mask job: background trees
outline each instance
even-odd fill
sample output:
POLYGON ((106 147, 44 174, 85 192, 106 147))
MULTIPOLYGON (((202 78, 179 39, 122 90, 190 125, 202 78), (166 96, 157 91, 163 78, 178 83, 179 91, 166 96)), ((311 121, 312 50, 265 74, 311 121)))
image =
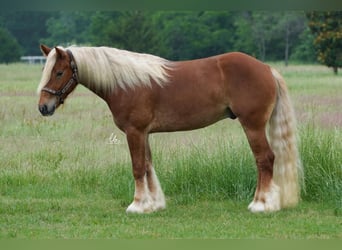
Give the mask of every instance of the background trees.
MULTIPOLYGON (((38 11, 34 12, 30 11, 13 11, 9 12, 0 12, 0 26, 8 31, 15 38, 22 49, 22 55, 36 55, 40 52, 38 44, 39 40, 43 38, 48 36, 46 24, 47 20, 57 15, 57 13, 53 12, 42 12, 38 11)), ((0 53, 4 53, 1 50, 0 53)))
POLYGON ((21 48, 16 39, 5 29, 0 27, 0 62, 7 63, 18 61, 20 57, 21 53, 21 48))
MULTIPOLYGON (((284 60, 286 65, 287 65, 290 56, 296 47, 301 45, 302 41, 299 39, 305 28, 305 18, 302 12, 281 12, 249 11, 241 14, 237 18, 236 22, 237 30, 236 32, 237 36, 235 49, 241 51, 251 54, 263 60, 284 60)), ((304 61, 308 58, 298 56, 297 60, 304 61)))
POLYGON ((45 22, 39 25, 46 28, 46 35, 39 38, 38 41, 39 42, 51 45, 57 45, 68 46, 74 44, 85 44, 89 42, 88 36, 89 32, 89 27, 92 21, 91 19, 92 13, 84 11, 83 12, 79 11, 68 11, 64 12, 59 12, 54 14, 49 18, 45 22))
POLYGON ((314 43, 317 53, 317 57, 320 62, 328 66, 333 68, 335 75, 338 71, 338 67, 342 67, 342 11, 335 11, 331 12, 308 12, 306 15, 309 20, 308 25, 310 29, 314 36, 314 43))
POLYGON ((113 14, 107 13, 97 13, 97 23, 93 26, 91 31, 93 38, 93 44, 101 46, 102 45, 110 46, 133 51, 148 53, 158 53, 158 47, 160 43, 158 39, 156 30, 153 25, 150 14, 142 11, 130 11, 132 12, 114 13, 113 14), (102 15, 110 15, 106 18, 113 19, 107 27, 107 23, 101 22, 102 15), (98 36, 96 32, 100 30, 105 30, 104 34, 102 36, 98 36), (103 37, 108 43, 103 43, 103 37), (114 14, 114 18, 109 16, 114 14))
POLYGON ((193 58, 197 58, 209 56, 233 50, 234 36, 235 27, 234 26, 234 18, 236 14, 232 12, 159 12, 153 19, 155 25, 160 32, 157 33, 158 39, 163 45, 163 50, 160 52, 167 58, 174 60, 181 60, 193 58))
MULTIPOLYGON (((289 60, 315 62, 313 42, 318 33, 311 33, 307 21, 312 15, 307 15, 303 12, 292 11, 280 12, 254 11, 156 11, 152 12, 130 11, 123 12, 115 11, 62 11, 60 12, 22 12, 0 13, 0 27, 16 40, 21 48, 21 55, 35 55, 40 54, 38 43, 45 43, 51 46, 59 45, 68 46, 73 44, 95 46, 111 46, 139 52, 152 53, 173 60, 183 60, 209 56, 230 51, 240 51, 245 52, 262 60, 273 61, 283 60, 287 64, 289 60)), ((336 25, 341 27, 340 23, 334 23, 336 16, 325 19, 320 16, 321 23, 330 22, 328 26, 336 25)), ((333 39, 325 39, 326 43, 323 47, 328 48, 333 39)), ((322 51, 320 58, 326 57, 322 51)), ((336 50, 334 50, 328 53, 336 54, 336 50)), ((325 32, 332 32, 328 28, 325 32)), ((336 45, 341 47, 337 40, 336 45)), ((5 52, 0 49, 0 54, 5 52)), ((322 28, 317 29, 321 32, 322 28)))

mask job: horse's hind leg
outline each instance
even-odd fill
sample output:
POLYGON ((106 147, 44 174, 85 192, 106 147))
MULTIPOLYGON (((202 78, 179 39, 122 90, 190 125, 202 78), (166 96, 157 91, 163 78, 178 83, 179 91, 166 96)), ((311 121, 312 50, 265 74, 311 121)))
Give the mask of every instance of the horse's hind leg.
POLYGON ((255 193, 254 200, 250 204, 248 208, 253 212, 276 211, 280 209, 280 204, 279 189, 277 185, 275 185, 272 179, 273 177, 273 172, 274 154, 271 149, 267 140, 265 129, 266 127, 266 122, 261 122, 261 125, 255 125, 259 122, 248 120, 243 120, 239 119, 244 129, 248 139, 249 143, 254 155, 257 167, 258 175, 257 185, 255 193))

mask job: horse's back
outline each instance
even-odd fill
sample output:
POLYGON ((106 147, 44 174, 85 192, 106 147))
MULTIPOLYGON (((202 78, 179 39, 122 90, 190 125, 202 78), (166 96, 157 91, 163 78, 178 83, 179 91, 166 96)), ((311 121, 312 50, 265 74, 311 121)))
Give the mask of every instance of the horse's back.
POLYGON ((215 57, 218 62, 220 68, 227 74, 229 73, 229 77, 251 77, 256 78, 255 76, 256 74, 259 78, 261 74, 262 75, 269 75, 270 71, 269 66, 265 64, 259 60, 247 54, 240 52, 229 52, 215 57))

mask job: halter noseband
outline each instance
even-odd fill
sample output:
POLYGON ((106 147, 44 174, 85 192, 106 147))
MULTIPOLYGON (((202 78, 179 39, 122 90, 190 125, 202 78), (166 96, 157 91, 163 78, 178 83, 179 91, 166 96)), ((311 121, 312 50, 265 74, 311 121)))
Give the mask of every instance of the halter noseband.
POLYGON ((59 90, 54 90, 47 87, 43 87, 42 90, 47 92, 58 97, 59 101, 59 104, 63 104, 64 102, 64 98, 62 97, 67 91, 74 83, 74 81, 76 85, 78 82, 78 76, 77 72, 78 72, 76 63, 75 62, 72 52, 70 50, 66 50, 70 58, 70 65, 73 73, 72 76, 69 81, 65 84, 63 88, 59 90))

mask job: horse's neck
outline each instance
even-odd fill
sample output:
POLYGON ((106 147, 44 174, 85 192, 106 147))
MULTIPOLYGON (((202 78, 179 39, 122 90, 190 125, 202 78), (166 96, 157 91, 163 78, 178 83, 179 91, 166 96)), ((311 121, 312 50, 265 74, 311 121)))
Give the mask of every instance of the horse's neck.
POLYGON ((106 93, 102 90, 98 88, 96 88, 95 89, 94 84, 89 84, 88 82, 84 82, 80 81, 79 84, 83 86, 98 96, 106 101, 106 93))

